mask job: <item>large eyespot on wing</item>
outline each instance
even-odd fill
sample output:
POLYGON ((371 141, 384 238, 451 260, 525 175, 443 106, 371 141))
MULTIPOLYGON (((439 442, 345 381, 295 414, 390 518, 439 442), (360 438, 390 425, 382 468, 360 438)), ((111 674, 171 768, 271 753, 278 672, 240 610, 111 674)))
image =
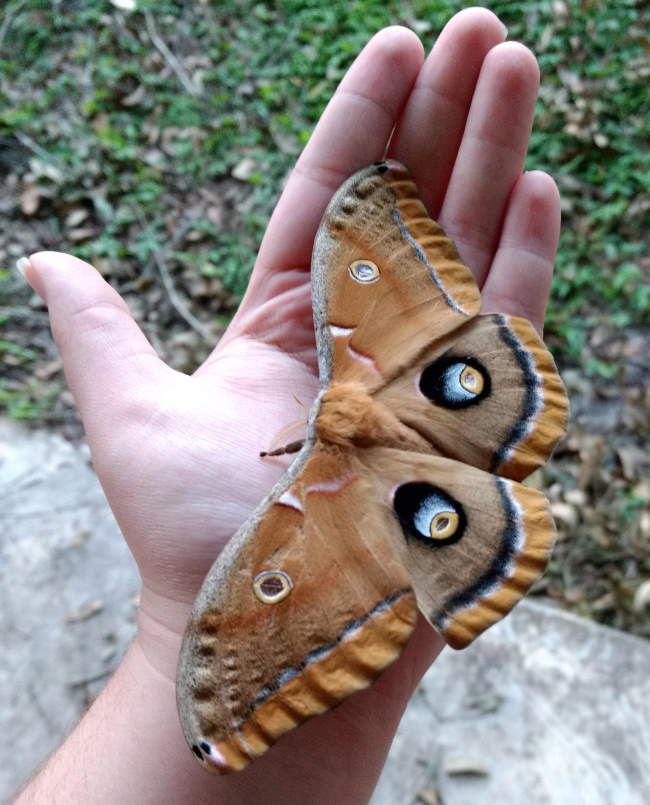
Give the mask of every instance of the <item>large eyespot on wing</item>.
POLYGON ((548 502, 541 492, 493 475, 492 482, 496 490, 495 501, 502 514, 503 522, 498 529, 498 549, 489 565, 476 575, 467 589, 451 594, 429 614, 431 621, 453 648, 463 649, 486 629, 503 618, 529 590, 545 570, 556 535, 555 527, 548 502))
POLYGON ((476 405, 491 393, 491 377, 478 358, 452 355, 446 355, 424 367, 419 379, 419 388, 422 394, 438 406, 453 409, 465 408, 471 405, 476 405))
POLYGON ((453 243, 427 214, 408 171, 398 163, 390 161, 369 166, 346 181, 334 196, 325 213, 316 238, 312 262, 312 289, 322 385, 328 385, 333 377, 337 381, 357 380, 364 383, 367 389, 377 388, 408 366, 427 345, 464 324, 479 311, 480 295, 470 270, 462 264, 453 243))
POLYGON ((397 546, 382 529, 381 510, 367 505, 368 485, 365 468, 345 453, 324 448, 317 443, 301 467, 290 473, 288 483, 279 486, 227 548, 206 577, 185 636, 180 658, 177 695, 183 730, 191 750, 207 771, 223 774, 242 769, 268 749, 278 738, 304 721, 335 706, 346 697, 367 686, 399 656, 414 627, 418 613, 415 598, 397 546))
POLYGON ((376 393, 376 398, 390 408, 398 418, 430 442, 434 452, 463 461, 476 467, 517 480, 523 479, 546 461, 566 428, 568 405, 565 391, 550 354, 528 321, 495 314, 477 317, 466 325, 423 352, 414 366, 376 393))
POLYGON ((555 528, 546 498, 537 491, 452 460, 386 448, 372 448, 363 452, 362 459, 375 479, 377 505, 383 504, 387 526, 403 553, 403 561, 409 571, 420 610, 453 648, 464 648, 483 631, 505 616, 544 571, 555 536, 555 528))
POLYGON ((437 548, 457 542, 462 538, 467 522, 463 508, 459 502, 441 488, 428 483, 404 483, 395 491, 394 508, 406 536, 416 539, 432 548, 437 548))

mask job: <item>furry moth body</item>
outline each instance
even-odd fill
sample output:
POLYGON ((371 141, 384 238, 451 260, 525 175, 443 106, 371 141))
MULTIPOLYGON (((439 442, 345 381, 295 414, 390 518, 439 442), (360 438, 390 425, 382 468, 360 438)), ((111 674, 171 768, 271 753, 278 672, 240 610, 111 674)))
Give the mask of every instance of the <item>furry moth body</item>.
POLYGON ((545 497, 518 483, 547 460, 566 427, 567 400, 552 358, 528 321, 500 315, 479 315, 479 292, 472 275, 438 225, 428 217, 407 170, 394 161, 372 164, 346 181, 330 202, 317 235, 312 262, 312 289, 321 389, 310 415, 306 440, 284 477, 227 546, 207 576, 193 609, 180 657, 177 694, 182 727, 191 749, 206 769, 222 774, 242 769, 271 746, 282 734, 368 685, 398 656, 414 628, 418 608, 453 647, 460 649, 509 612, 545 569, 555 532, 545 497))

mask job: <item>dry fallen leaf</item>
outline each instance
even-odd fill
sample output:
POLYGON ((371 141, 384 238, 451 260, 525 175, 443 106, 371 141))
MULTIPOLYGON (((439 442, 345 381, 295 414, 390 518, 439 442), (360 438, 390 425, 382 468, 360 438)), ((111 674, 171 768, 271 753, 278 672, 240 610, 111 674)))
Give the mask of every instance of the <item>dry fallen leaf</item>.
POLYGON ((140 103, 144 98, 146 93, 146 89, 144 84, 140 84, 135 90, 120 100, 121 105, 127 107, 134 106, 140 103))
POLYGON ((635 445, 624 445, 618 447, 616 452, 620 462, 624 477, 629 480, 633 480, 638 477, 639 471, 646 460, 646 453, 635 445))
POLYGON ((110 0, 111 4, 115 7, 121 10, 129 12, 136 10, 137 6, 135 0, 110 0))
POLYGON ((232 169, 231 174, 234 178, 242 181, 246 181, 252 176, 256 169, 256 163, 251 157, 245 157, 232 169))
POLYGON ((40 202, 41 195, 40 190, 36 183, 28 180, 24 182, 24 188, 20 197, 20 208, 24 215, 31 216, 37 212, 40 202))
POLYGON ((641 612, 648 606, 650 606, 650 578, 641 584, 637 589, 634 596, 633 607, 636 612, 641 612))
POLYGON ((442 800, 438 791, 434 786, 428 786, 417 793, 416 801, 424 804, 425 805, 442 805, 442 800))
POLYGON ((43 363, 37 365, 34 371, 34 375, 40 380, 48 380, 63 369, 63 363, 61 358, 56 358, 56 359, 43 363))
POLYGON ((577 489, 568 489, 564 495, 566 502, 571 504, 574 506, 581 507, 587 505, 587 497, 583 490, 577 489))
POLYGON ((484 777, 489 775, 488 769, 482 764, 475 759, 458 755, 448 759, 445 764, 445 771, 448 776, 461 776, 484 777))
POLYGON ((78 207, 73 210, 66 216, 65 223, 66 228, 73 229, 81 224, 88 216, 88 210, 82 207, 78 207))
POLYGON ((68 232, 68 238, 73 242, 79 242, 94 237, 97 233, 96 227, 89 226, 72 229, 68 232))
POLYGON ((69 623, 74 623, 86 620, 96 615, 104 609, 104 602, 100 600, 94 600, 81 605, 67 615, 66 620, 69 623))
POLYGON ((555 520, 571 529, 577 526, 579 520, 577 508, 570 504, 557 501, 551 504, 551 511, 555 520))

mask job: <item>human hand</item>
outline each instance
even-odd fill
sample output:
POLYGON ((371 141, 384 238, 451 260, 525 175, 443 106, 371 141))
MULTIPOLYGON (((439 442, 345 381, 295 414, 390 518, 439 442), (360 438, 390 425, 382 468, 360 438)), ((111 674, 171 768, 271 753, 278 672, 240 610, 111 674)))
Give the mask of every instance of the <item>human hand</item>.
MULTIPOLYGON (((316 393, 315 352, 309 288, 309 264, 314 235, 323 211, 334 190, 355 170, 382 157, 392 130, 396 126, 388 155, 408 165, 429 212, 455 241, 482 288, 484 312, 499 311, 526 317, 541 328, 559 230, 559 199, 553 180, 539 172, 521 175, 539 79, 533 54, 517 43, 502 44, 505 33, 497 18, 486 10, 472 9, 457 14, 444 29, 424 66, 418 37, 403 28, 387 28, 369 43, 345 77, 298 162, 272 217, 243 303, 217 348, 191 377, 171 370, 158 358, 119 297, 90 266, 64 254, 40 253, 32 256, 25 277, 47 301, 53 332, 63 356, 67 378, 80 411, 96 468, 112 508, 140 568, 143 584, 139 641, 150 663, 172 678, 180 639, 193 597, 218 552, 276 480, 282 468, 258 457, 282 427, 302 416, 295 397, 308 404, 316 393)), ((326 730, 346 752, 341 732, 351 733, 370 759, 365 776, 376 775, 397 720, 416 682, 442 644, 423 624, 399 660, 366 692, 284 739, 258 767, 294 762, 298 746, 303 754, 313 747, 312 763, 322 749, 326 730)))

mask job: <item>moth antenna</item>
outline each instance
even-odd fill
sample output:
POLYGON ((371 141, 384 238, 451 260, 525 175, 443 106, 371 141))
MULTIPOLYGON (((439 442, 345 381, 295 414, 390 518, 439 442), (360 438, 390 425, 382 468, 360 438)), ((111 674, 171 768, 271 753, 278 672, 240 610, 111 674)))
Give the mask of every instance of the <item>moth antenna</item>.
POLYGON ((304 443, 304 439, 287 444, 286 446, 270 451, 263 451, 259 453, 261 458, 281 455, 299 452, 304 443))
POLYGON ((300 439, 287 442, 289 437, 296 434, 296 431, 304 429, 306 425, 306 420, 298 420, 291 423, 281 430, 274 439, 269 450, 260 452, 260 457, 275 456, 298 452, 304 443, 304 439, 300 439), (284 440, 284 445, 280 446, 284 440))
POLYGON ((307 413, 308 413, 308 408, 295 394, 291 394, 293 398, 299 406, 301 408, 307 413))

